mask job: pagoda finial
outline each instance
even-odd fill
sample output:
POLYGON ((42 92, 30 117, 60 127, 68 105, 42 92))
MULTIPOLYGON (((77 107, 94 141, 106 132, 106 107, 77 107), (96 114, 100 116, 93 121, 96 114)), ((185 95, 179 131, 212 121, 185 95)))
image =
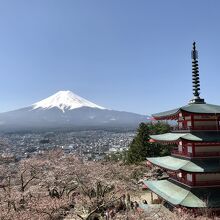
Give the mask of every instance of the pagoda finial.
POLYGON ((196 49, 196 42, 193 42, 193 46, 191 54, 192 62, 192 80, 193 92, 194 98, 189 102, 192 103, 199 103, 197 104, 205 103, 203 98, 202 100, 199 95, 200 95, 200 82, 199 75, 198 58, 198 51, 196 49))

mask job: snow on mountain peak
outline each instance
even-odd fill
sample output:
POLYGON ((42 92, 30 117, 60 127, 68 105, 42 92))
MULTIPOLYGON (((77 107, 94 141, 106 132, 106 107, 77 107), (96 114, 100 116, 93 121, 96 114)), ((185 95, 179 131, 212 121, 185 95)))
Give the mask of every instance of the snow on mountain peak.
POLYGON ((35 103, 32 105, 33 109, 40 109, 40 108, 44 109, 48 109, 56 107, 65 112, 65 110, 70 110, 82 107, 88 107, 101 109, 105 109, 106 108, 97 105, 77 95, 70 91, 59 91, 53 95, 36 103, 35 103))

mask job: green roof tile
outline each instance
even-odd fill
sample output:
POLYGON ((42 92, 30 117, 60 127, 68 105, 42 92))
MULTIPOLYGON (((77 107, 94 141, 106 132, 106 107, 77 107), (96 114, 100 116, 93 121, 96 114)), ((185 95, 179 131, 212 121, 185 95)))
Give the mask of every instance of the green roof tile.
POLYGON ((189 190, 182 188, 179 186, 167 180, 162 180, 158 181, 144 181, 144 184, 152 191, 167 201, 174 205, 180 205, 193 208, 194 207, 206 207, 206 203, 191 192, 189 190))
POLYGON ((150 135, 150 138, 157 141, 168 142, 172 142, 183 139, 184 140, 200 142, 220 142, 220 132, 213 132, 209 131, 211 132, 200 132, 182 133, 168 133, 157 135, 150 135))
POLYGON ((168 111, 163 112, 154 114, 152 116, 156 118, 161 118, 170 116, 175 115, 176 115, 178 112, 183 111, 191 113, 209 114, 220 114, 220 107, 219 105, 207 104, 198 104, 192 103, 185 106, 168 111))
POLYGON ((211 187, 193 188, 189 188, 180 184, 177 183, 170 180, 149 181, 143 180, 144 184, 152 191, 170 203, 174 205, 181 205, 186 207, 197 208, 207 207, 210 208, 215 208, 220 207, 220 188, 218 187, 211 187))
POLYGON ((201 173, 206 172, 220 172, 220 159, 210 158, 212 159, 202 159, 204 160, 198 159, 190 160, 182 159, 170 156, 166 156, 162 157, 157 157, 147 158, 147 160, 156 165, 164 168, 167 169, 175 171, 179 170, 183 170, 189 172, 197 172, 201 173))

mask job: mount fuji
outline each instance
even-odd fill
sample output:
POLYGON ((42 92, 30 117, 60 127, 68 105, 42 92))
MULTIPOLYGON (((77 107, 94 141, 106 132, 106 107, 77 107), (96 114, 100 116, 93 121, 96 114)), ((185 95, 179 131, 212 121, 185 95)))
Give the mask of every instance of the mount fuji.
POLYGON ((35 103, 30 106, 16 110, 3 113, 0 113, 0 130, 3 131, 31 130, 48 129, 80 129, 113 128, 125 128, 129 129, 136 128, 140 122, 145 122, 149 120, 147 116, 137 114, 128 112, 112 110, 105 108, 89 101, 75 94, 70 91, 60 91, 47 98, 35 103))
POLYGON ((46 109, 57 108, 64 112, 68 110, 72 110, 77 108, 86 107, 101 109, 105 109, 106 108, 97 105, 77 95, 70 91, 60 91, 47 98, 32 105, 33 107, 33 109, 46 109))

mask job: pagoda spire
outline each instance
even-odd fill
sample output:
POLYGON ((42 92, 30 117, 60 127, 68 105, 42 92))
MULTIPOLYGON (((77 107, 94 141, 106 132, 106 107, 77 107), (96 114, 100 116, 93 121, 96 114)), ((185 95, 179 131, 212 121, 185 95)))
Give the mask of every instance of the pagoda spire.
POLYGON ((193 42, 193 46, 191 54, 192 62, 192 80, 193 92, 194 98, 189 102, 191 103, 195 103, 199 104, 206 103, 203 101, 205 100, 200 98, 200 84, 199 73, 198 56, 198 51, 196 49, 196 44, 197 43, 193 42))

